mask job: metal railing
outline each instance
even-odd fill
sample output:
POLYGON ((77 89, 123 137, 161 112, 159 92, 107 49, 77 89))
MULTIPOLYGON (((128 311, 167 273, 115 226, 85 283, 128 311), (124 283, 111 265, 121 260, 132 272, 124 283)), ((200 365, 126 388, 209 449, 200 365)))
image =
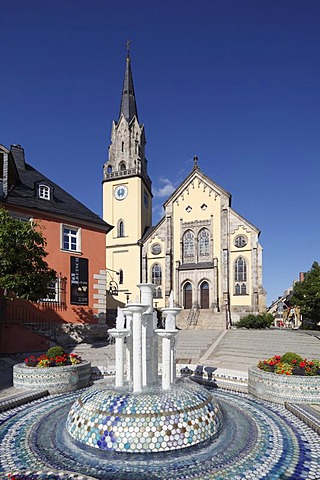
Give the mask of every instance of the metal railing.
POLYGON ((3 324, 17 324, 22 325, 32 330, 37 333, 50 336, 51 337, 55 337, 55 333, 58 326, 62 322, 57 320, 56 322, 48 318, 45 310, 41 311, 37 310, 32 304, 28 305, 15 304, 15 302, 7 301, 4 311, 3 319, 2 320, 3 324))

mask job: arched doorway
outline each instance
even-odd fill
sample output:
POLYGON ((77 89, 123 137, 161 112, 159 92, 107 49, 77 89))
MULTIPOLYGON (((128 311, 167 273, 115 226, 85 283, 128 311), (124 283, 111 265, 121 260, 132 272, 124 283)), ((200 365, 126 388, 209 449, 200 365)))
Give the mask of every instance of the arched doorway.
POLYGON ((207 282, 206 281, 202 283, 200 287, 200 304, 202 309, 209 309, 209 286, 207 282))
POLYGON ((187 309, 191 309, 192 307, 192 286, 188 281, 184 286, 184 308, 187 309))

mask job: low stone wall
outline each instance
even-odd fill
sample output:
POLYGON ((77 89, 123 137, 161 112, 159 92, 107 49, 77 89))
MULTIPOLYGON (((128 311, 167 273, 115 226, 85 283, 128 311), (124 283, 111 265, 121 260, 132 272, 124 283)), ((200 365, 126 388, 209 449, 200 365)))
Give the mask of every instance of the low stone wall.
POLYGON ((47 390, 50 394, 67 392, 76 390, 88 386, 91 382, 91 363, 84 360, 80 364, 56 367, 41 368, 33 367, 29 367, 24 364, 17 364, 13 366, 13 386, 20 389, 33 390, 47 390))
POLYGON ((320 376, 307 376, 281 375, 263 371, 255 367, 248 368, 248 392, 258 398, 272 402, 285 404, 285 402, 296 403, 320 404, 320 376))

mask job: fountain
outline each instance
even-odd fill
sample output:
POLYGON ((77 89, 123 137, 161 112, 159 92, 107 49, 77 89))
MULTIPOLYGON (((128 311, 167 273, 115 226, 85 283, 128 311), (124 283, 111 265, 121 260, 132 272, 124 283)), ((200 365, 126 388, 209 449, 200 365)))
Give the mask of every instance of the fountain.
POLYGON ((141 296, 141 303, 131 303, 126 306, 125 312, 129 320, 124 329, 125 317, 123 311, 119 308, 115 328, 108 332, 115 338, 116 366, 115 388, 91 390, 79 397, 72 407, 68 416, 66 427, 72 438, 80 443, 103 450, 130 453, 153 453, 176 450, 196 445, 209 440, 218 434, 222 423, 222 414, 218 403, 208 390, 183 378, 176 382, 175 348, 174 338, 178 332, 176 328, 176 317, 181 309, 173 306, 173 294, 170 295, 169 307, 162 310, 165 316, 165 329, 156 329, 156 317, 152 307, 154 286, 150 284, 140 284, 141 296), (158 382, 158 338, 162 339, 162 383, 158 382), (126 383, 124 370, 125 356, 127 360, 127 378, 126 383), (124 347, 124 338, 127 338, 127 353, 124 347))
POLYGON ((314 480, 320 478, 320 447, 317 434, 279 404, 275 405, 240 394, 202 386, 189 379, 176 378, 175 354, 176 318, 181 308, 175 307, 172 292, 169 299, 169 306, 163 309, 164 328, 157 328, 157 318, 152 306, 154 285, 140 284, 141 298, 118 310, 116 327, 109 332, 115 340, 116 379, 105 379, 82 391, 49 396, 0 414, 0 478, 8 478, 9 474, 25 473, 24 479, 97 480, 179 480, 183 479, 202 480, 256 480, 301 479, 314 480), (158 362, 158 343, 163 358, 158 362))

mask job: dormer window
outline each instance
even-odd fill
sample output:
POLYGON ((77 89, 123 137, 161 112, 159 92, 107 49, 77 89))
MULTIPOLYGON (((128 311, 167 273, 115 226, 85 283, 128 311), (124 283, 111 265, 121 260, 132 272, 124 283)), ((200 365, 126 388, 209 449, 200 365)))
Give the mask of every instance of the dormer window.
POLYGON ((50 187, 49 187, 46 185, 40 185, 42 184, 38 185, 38 197, 42 199, 49 200, 50 200, 51 195, 50 194, 50 187))

